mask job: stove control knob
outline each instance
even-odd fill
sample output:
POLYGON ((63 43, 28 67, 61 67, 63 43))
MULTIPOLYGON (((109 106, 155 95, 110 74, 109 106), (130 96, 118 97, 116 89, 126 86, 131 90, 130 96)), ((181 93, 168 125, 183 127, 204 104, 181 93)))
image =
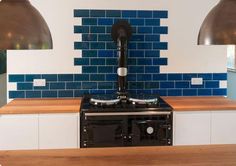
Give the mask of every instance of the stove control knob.
POLYGON ((153 135, 154 129, 153 127, 152 127, 148 127, 146 130, 147 133, 151 135, 152 133, 153 135))
POLYGON ((126 136, 122 137, 125 139, 128 137, 126 136))

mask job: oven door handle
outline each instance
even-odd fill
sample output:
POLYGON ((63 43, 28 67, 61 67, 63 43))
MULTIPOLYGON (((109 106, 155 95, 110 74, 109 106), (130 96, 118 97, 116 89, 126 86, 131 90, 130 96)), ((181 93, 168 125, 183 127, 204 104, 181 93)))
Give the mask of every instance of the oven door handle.
POLYGON ((172 113, 168 111, 146 111, 144 112, 110 112, 102 113, 104 112, 96 113, 85 113, 85 116, 89 117, 94 116, 92 117, 101 116, 125 116, 134 115, 138 116, 149 115, 169 115, 172 113))

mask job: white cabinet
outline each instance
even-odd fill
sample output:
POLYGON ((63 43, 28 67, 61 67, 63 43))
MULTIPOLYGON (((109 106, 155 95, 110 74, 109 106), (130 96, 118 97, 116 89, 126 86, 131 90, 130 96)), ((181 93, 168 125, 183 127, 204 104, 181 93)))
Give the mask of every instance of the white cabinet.
POLYGON ((211 136, 210 137, 211 125, 211 112, 205 111, 184 111, 180 112, 174 112, 174 117, 173 121, 174 129, 174 145, 201 145, 210 144, 210 140, 211 136))
POLYGON ((39 117, 39 149, 53 149, 72 148, 77 148, 78 146, 78 113, 69 113, 65 114, 61 113, 59 114, 40 114, 39 117))
POLYGON ((38 149, 38 115, 0 115, 0 150, 13 150, 38 149))
POLYGON ((212 124, 211 139, 211 143, 214 144, 236 144, 236 111, 213 111, 212 114, 212 124))

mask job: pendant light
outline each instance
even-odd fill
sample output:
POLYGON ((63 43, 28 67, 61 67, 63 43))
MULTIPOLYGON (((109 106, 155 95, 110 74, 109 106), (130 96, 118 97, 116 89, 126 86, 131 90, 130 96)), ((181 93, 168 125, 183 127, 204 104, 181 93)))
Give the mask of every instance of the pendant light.
POLYGON ((52 49, 53 45, 52 44, 52 38, 47 24, 41 15, 31 4, 28 0, 0 0, 0 50, 4 50, 27 49, 52 49))
POLYGON ((220 0, 220 1, 209 13, 205 19, 201 27, 198 38, 198 44, 203 45, 236 45, 236 0, 220 0))

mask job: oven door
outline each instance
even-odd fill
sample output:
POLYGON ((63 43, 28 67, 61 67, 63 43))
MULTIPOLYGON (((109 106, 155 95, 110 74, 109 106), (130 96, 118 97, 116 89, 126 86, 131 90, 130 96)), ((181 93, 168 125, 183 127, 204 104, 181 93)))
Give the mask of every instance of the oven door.
POLYGON ((166 121, 156 120, 152 120, 154 119, 149 120, 135 119, 136 120, 132 120, 132 126, 130 138, 132 146, 159 146, 172 145, 172 131, 171 124, 167 124, 166 121))
POLYGON ((87 118, 82 125, 81 138, 81 147, 111 147, 124 146, 123 138, 124 132, 123 120, 116 117, 87 117, 87 118))

